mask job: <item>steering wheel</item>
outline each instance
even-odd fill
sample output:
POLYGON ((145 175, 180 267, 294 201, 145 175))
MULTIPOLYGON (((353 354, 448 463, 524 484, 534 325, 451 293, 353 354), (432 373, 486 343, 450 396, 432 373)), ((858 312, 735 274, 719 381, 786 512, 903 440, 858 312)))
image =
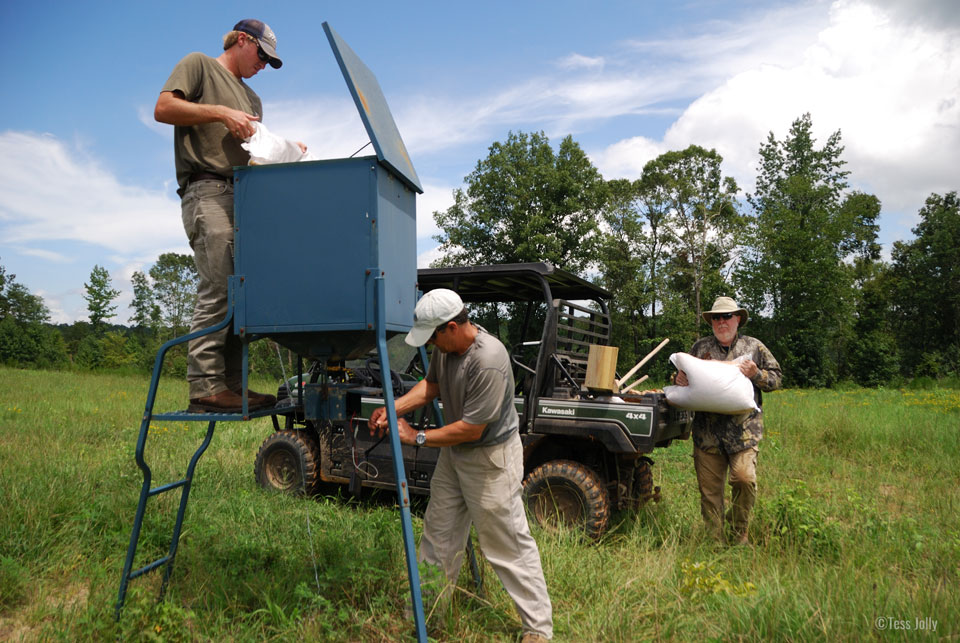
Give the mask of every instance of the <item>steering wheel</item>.
MULTIPOLYGON (((382 389, 383 381, 380 362, 377 358, 370 357, 365 362, 365 366, 371 377, 382 389)), ((390 370, 391 384, 395 394, 399 396, 403 391, 402 380, 397 372, 390 370)))

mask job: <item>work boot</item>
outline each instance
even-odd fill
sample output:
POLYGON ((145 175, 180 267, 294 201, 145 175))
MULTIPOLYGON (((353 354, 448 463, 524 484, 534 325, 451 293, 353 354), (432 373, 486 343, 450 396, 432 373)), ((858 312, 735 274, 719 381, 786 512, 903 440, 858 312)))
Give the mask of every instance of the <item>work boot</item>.
POLYGON ((540 634, 531 632, 523 633, 521 643, 546 643, 550 640, 540 634))
POLYGON ((192 413, 216 412, 223 413, 239 413, 242 409, 242 399, 240 395, 230 390, 225 390, 216 394, 200 398, 191 398, 188 411, 192 413))
MULTIPOLYGON (((250 389, 247 390, 248 399, 248 405, 250 410, 268 408, 276 405, 276 397, 272 395, 259 393, 250 389)), ((237 389, 236 393, 241 396, 241 392, 237 389)))

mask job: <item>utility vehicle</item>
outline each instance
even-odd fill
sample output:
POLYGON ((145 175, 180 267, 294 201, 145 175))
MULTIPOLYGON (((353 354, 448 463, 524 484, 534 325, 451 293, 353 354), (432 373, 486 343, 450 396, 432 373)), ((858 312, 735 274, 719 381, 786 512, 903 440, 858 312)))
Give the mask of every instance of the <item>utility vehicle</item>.
MULTIPOLYGON (((693 413, 669 407, 662 392, 599 394, 584 387, 590 344, 607 345, 610 339, 609 291, 544 262, 418 270, 418 288, 423 292, 442 287, 458 292, 470 310, 472 320, 500 337, 508 336, 516 384, 515 400, 524 450, 524 495, 530 514, 542 524, 566 523, 581 526, 588 536, 598 539, 608 527, 611 510, 637 507, 650 500, 659 500, 659 487, 654 487, 649 453, 689 436, 693 413)), ((426 352, 410 348, 398 334, 389 343, 391 369, 398 369, 383 377, 376 357, 349 362, 314 363, 279 388, 278 403, 289 405, 284 427, 266 438, 256 457, 255 474, 261 487, 311 494, 331 483, 345 486, 353 495, 365 488, 394 488, 389 441, 371 437, 366 420, 382 402, 382 387, 385 381, 399 397, 423 375, 426 352)), ((427 494, 439 449, 404 445, 402 452, 411 492, 427 494)), ((412 414, 407 419, 417 428, 435 426, 443 405, 439 404, 412 414)))

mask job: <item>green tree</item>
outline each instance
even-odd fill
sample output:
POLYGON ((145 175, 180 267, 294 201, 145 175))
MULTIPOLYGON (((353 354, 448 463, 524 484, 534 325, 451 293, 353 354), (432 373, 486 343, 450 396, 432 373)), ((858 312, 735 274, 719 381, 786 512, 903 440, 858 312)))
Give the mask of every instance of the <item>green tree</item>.
POLYGON ((849 267, 854 277, 856 306, 854 323, 843 354, 845 359, 841 366, 841 376, 851 378, 861 385, 875 387, 895 381, 898 377, 900 369, 900 353, 897 341, 892 331, 893 326, 894 310, 889 297, 890 268, 885 263, 858 256, 849 267))
POLYGON ((617 295, 610 304, 610 312, 613 326, 611 344, 620 347, 620 368, 628 368, 635 362, 634 358, 641 350, 641 343, 646 337, 645 323, 651 297, 643 251, 644 241, 647 237, 637 210, 638 184, 622 178, 608 182, 608 200, 603 212, 605 231, 600 242, 601 285, 617 295))
POLYGON ((439 265, 461 265, 545 261, 576 273, 582 273, 595 258, 597 221, 604 199, 604 181, 581 148, 569 136, 563 139, 556 154, 544 133, 511 133, 505 142, 491 145, 487 158, 478 162, 474 171, 465 178, 466 187, 454 191, 454 204, 444 212, 435 212, 434 216, 441 232, 436 238, 441 244, 440 249, 445 255, 439 265))
POLYGON ((26 367, 47 368, 61 366, 67 362, 67 353, 63 339, 59 332, 48 324, 49 310, 41 298, 33 294, 24 286, 16 282, 15 275, 6 273, 5 269, 0 265, 0 363, 26 367))
MULTIPOLYGON (((675 286, 683 286, 691 300, 695 326, 699 334, 704 300, 722 287, 720 268, 731 260, 733 251, 741 241, 744 222, 736 207, 736 196, 739 190, 733 178, 723 176, 721 171, 722 157, 715 151, 692 145, 684 150, 667 152, 645 165, 641 181, 649 221, 659 218, 658 226, 666 229, 661 242, 673 248, 673 265, 675 286)), ((651 270, 657 265, 651 262, 651 270)))
MULTIPOLYGON (((599 256, 601 274, 600 283, 615 295, 610 305, 613 329, 611 343, 619 347, 619 366, 624 373, 660 342, 668 331, 672 333, 673 325, 664 325, 665 317, 664 301, 671 300, 670 321, 674 322, 683 317, 674 305, 673 296, 667 290, 665 260, 675 239, 669 223, 669 200, 663 185, 655 180, 650 171, 637 180, 614 179, 607 183, 608 200, 603 211, 604 230, 599 256)), ((648 365, 647 372, 657 377, 664 376, 657 369, 665 363, 661 360, 648 365)), ((681 313, 688 314, 689 309, 684 302, 681 313)))
POLYGON ((75 366, 85 370, 93 370, 97 369, 103 365, 104 355, 104 348, 102 344, 96 336, 92 334, 88 334, 79 341, 75 352, 73 356, 73 362, 75 366))
POLYGON ((5 292, 6 290, 8 279, 5 267, 0 264, 0 320, 6 317, 9 311, 9 307, 7 301, 5 292))
POLYGON ((89 282, 84 284, 85 292, 83 296, 87 303, 89 314, 89 319, 95 334, 100 335, 103 330, 103 321, 115 316, 117 306, 112 303, 121 293, 112 287, 111 278, 108 271, 100 265, 95 265, 91 272, 89 282))
POLYGON ((848 171, 843 169, 841 134, 837 130, 817 149, 809 113, 794 121, 787 136, 779 142, 771 132, 760 148, 760 169, 754 193, 746 197, 754 211, 750 232, 750 242, 736 275, 742 301, 755 313, 769 314, 764 338, 784 367, 785 376, 796 385, 827 386, 837 378, 840 352, 854 319, 853 275, 843 261, 855 256, 877 259, 876 222, 881 206, 875 196, 848 192, 848 171))
POLYGON ((161 319, 173 337, 184 335, 188 331, 189 321, 196 299, 196 290, 198 278, 193 256, 175 253, 165 253, 160 255, 148 272, 153 283, 152 290, 155 304, 159 307, 161 319))
POLYGON ((916 238, 908 242, 895 242, 892 254, 891 295, 897 321, 896 333, 908 374, 935 376, 960 373, 960 249, 960 199, 955 191, 943 195, 931 194, 919 212, 920 222, 912 231, 916 238))
POLYGON ((135 271, 132 276, 133 299, 131 303, 134 313, 128 320, 141 332, 145 332, 158 325, 160 318, 159 306, 155 303, 153 291, 146 275, 140 271, 135 271))
POLYGON ((102 352, 101 366, 112 369, 128 369, 137 366, 140 356, 136 340, 118 331, 109 331, 99 341, 102 352))

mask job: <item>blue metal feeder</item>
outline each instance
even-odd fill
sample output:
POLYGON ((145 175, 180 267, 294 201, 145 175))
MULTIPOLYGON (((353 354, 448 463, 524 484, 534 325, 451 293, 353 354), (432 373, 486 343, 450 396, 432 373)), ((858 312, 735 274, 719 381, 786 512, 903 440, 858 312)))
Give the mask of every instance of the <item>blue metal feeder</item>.
MULTIPOLYGON (((271 415, 289 411, 289 407, 249 412, 246 394, 240 414, 186 413, 152 413, 163 359, 170 347, 229 326, 243 341, 243 391, 247 391, 248 342, 267 336, 302 356, 328 361, 358 358, 376 347, 383 374, 390 372, 386 344, 388 336, 410 330, 416 298, 416 194, 423 191, 375 76, 327 23, 322 24, 373 145, 376 156, 235 168, 235 273, 229 284, 230 305, 227 317, 217 325, 168 342, 158 352, 136 449, 136 462, 145 475, 120 586, 116 612, 118 619, 130 580, 164 565, 163 595, 173 565, 195 466, 210 442, 217 421, 236 421, 271 415), (151 488, 151 472, 143 457, 151 420, 206 421, 208 426, 204 441, 190 460, 185 479, 151 488), (133 571, 132 567, 148 497, 181 488, 181 500, 168 555, 133 571)), ((418 640, 427 641, 410 512, 410 504, 390 386, 384 386, 406 558, 418 640)), ((336 414, 337 404, 322 405, 336 414)))

